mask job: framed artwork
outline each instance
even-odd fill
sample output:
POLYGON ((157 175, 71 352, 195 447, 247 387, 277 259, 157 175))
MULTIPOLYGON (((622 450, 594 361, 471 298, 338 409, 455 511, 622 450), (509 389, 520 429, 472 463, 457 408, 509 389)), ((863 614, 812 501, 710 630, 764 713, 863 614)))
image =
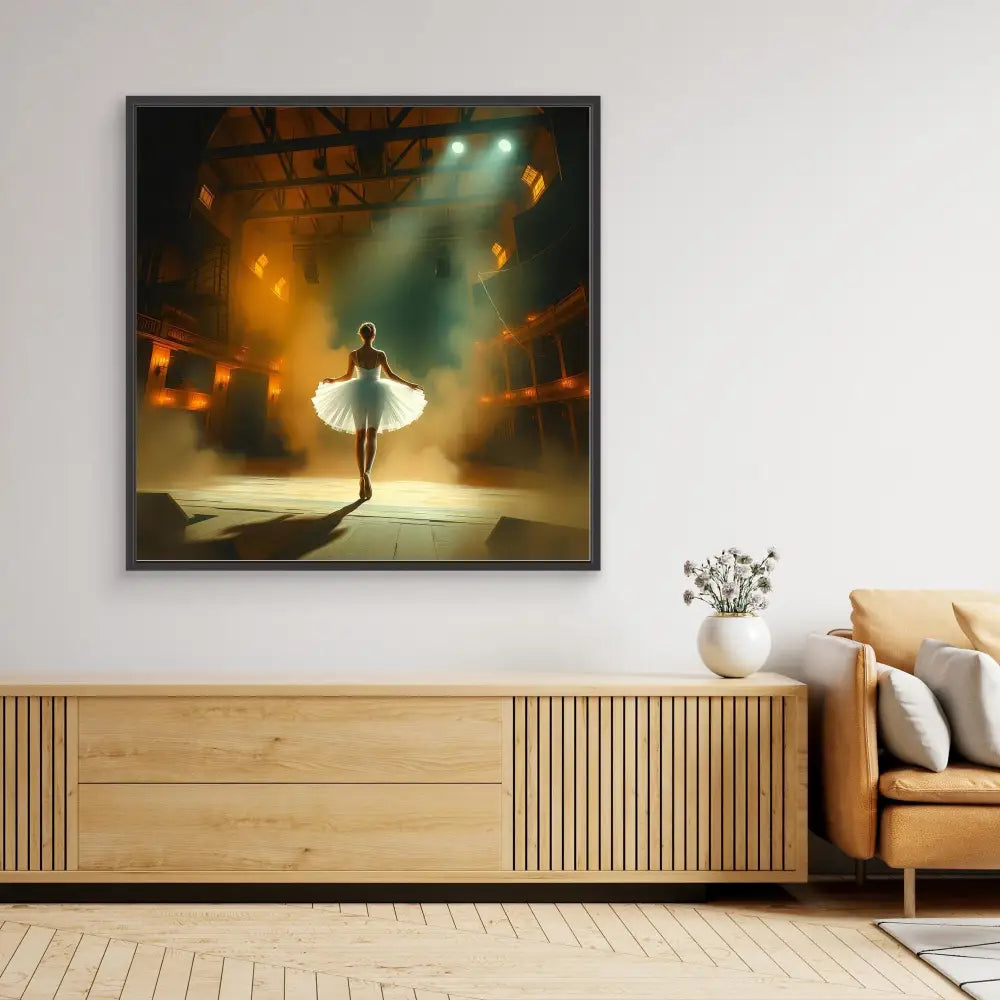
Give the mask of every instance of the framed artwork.
POLYGON ((599 100, 593 97, 135 98, 128 98, 127 559, 128 569, 599 569, 599 100))

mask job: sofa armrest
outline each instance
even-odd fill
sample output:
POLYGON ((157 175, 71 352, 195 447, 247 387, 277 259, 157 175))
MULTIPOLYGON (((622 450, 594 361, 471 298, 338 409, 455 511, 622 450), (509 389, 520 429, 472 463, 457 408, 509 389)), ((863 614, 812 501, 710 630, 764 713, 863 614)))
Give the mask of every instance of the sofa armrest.
POLYGON ((874 651, 871 647, 843 637, 814 634, 809 637, 800 678, 808 684, 810 751, 810 827, 852 857, 867 860, 875 855, 878 818, 878 769, 876 727, 876 675, 874 651))

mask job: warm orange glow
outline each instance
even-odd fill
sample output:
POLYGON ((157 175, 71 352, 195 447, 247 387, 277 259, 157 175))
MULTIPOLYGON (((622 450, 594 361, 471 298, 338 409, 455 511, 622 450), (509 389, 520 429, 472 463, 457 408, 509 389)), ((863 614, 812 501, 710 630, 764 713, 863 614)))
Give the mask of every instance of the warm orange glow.
POLYGON ((164 390, 151 397, 151 405, 177 408, 187 410, 205 410, 209 408, 211 401, 207 394, 199 392, 179 390, 164 390))
POLYGON ((560 381, 563 388, 572 388, 575 384, 574 379, 570 378, 565 378, 560 381))
POLYGON ((280 277, 273 287, 274 294, 280 299, 284 299, 287 287, 287 281, 284 277, 280 277))
POLYGON ((207 209, 211 209, 214 201, 215 195, 207 185, 202 185, 199 194, 198 199, 203 206, 207 209))
POLYGON ((590 396, 590 390, 589 386, 584 389, 584 393, 582 393, 586 396, 590 396))
POLYGON ((527 321, 532 322, 537 319, 537 314, 535 313, 531 313, 527 315, 527 321))
POLYGON ((484 396, 480 397, 480 402, 486 404, 486 403, 490 403, 492 401, 490 396, 484 396))
POLYGON ((491 249, 496 259, 497 268, 503 268, 509 258, 506 249, 498 242, 494 242, 491 249))
POLYGON ((263 253, 252 263, 251 268, 258 277, 263 277, 264 270, 267 266, 269 262, 268 257, 263 253))
POLYGON ((169 349, 160 346, 156 346, 151 353, 150 365, 150 369, 153 374, 157 376, 165 372, 169 364, 171 353, 169 349))
POLYGON ((509 340, 513 339, 513 334, 507 329, 503 330, 503 338, 509 340))
POLYGON ((545 182, 543 174, 538 170, 528 164, 522 174, 521 179, 531 190, 533 202, 537 202, 545 190, 545 182))
POLYGON ((533 387, 529 387, 522 390, 523 395, 527 397, 532 398, 536 395, 536 391, 533 387))
POLYGON ((508 400, 513 398, 513 393, 509 391, 508 391, 504 393, 504 398, 508 400))

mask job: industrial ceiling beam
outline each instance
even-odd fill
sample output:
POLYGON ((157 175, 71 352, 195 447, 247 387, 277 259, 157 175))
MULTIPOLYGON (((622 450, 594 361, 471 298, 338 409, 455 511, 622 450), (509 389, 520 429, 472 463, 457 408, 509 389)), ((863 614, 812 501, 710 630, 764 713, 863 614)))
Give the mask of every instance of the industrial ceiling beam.
POLYGON ((472 121, 443 123, 373 129, 317 135, 305 137, 209 148, 204 151, 203 158, 208 160, 242 158, 355 145, 358 141, 372 143, 437 138, 452 136, 519 131, 546 126, 546 118, 542 113, 472 121))
POLYGON ((389 120, 388 125, 391 128, 395 128, 399 127, 412 110, 415 110, 411 107, 403 107, 389 120))
POLYGON ((342 215, 360 212, 378 212, 404 208, 433 208, 484 205, 494 203, 495 199, 486 198, 481 196, 463 196, 463 197, 394 201, 363 204, 336 205, 254 212, 245 216, 245 221, 288 219, 329 215, 342 215))
POLYGON ((315 110, 319 113, 339 131, 344 132, 348 131, 346 122, 327 108, 323 107, 316 107, 315 110))
POLYGON ((410 140, 404 147, 402 151, 395 156, 389 168, 390 171, 394 170, 402 161, 420 140, 415 138, 410 140))
MULTIPOLYGON (((272 112, 267 123, 255 107, 251 107, 251 112, 264 138, 269 141, 280 141, 277 123, 277 115, 272 112)), ((291 153, 286 156, 278 153, 279 161, 287 181, 294 181, 296 177, 293 161, 293 157, 291 153)), ((304 206, 309 207, 310 203, 306 189, 300 185, 289 185, 295 187, 300 193, 304 206)), ((283 189, 278 189, 281 196, 279 208, 283 208, 283 189)), ((312 217, 313 228, 318 230, 318 221, 312 217)))
MULTIPOLYGON (((399 237, 391 233, 382 234, 368 232, 360 233, 345 232, 315 235, 307 234, 300 234, 295 237, 295 246, 316 247, 341 244, 345 242, 372 243, 385 242, 398 242, 399 237)), ((462 234, 437 234, 407 235, 407 241, 415 244, 462 243, 494 232, 494 228, 490 223, 464 225, 462 234)))
MULTIPOLYGON (((224 190, 230 192, 268 191, 278 189, 296 188, 302 186, 324 186, 396 179, 403 180, 422 176, 471 173, 489 169, 470 162, 456 164, 400 168, 365 174, 354 172, 298 177, 291 179, 263 180, 225 185, 224 190)), ((519 173, 523 168, 523 162, 511 159, 510 167, 516 167, 519 173)))

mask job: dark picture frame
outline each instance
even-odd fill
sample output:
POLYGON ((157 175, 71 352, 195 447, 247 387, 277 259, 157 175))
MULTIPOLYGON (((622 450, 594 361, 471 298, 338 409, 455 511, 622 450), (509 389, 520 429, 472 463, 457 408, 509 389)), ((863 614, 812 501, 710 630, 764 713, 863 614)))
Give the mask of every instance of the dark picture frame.
POLYGON ((126 99, 127 216, 126 415, 126 570, 134 570, 390 570, 518 570, 595 571, 601 568, 600 361, 600 97, 592 96, 461 96, 266 97, 252 96, 131 96, 126 99), (540 109, 585 108, 589 114, 589 281, 587 292, 589 343, 589 557, 577 559, 554 558, 438 559, 433 560, 277 559, 159 558, 140 557, 138 540, 140 527, 137 452, 138 405, 142 402, 137 384, 139 234, 138 117, 144 108, 334 108, 344 106, 352 108, 529 107, 540 109))

